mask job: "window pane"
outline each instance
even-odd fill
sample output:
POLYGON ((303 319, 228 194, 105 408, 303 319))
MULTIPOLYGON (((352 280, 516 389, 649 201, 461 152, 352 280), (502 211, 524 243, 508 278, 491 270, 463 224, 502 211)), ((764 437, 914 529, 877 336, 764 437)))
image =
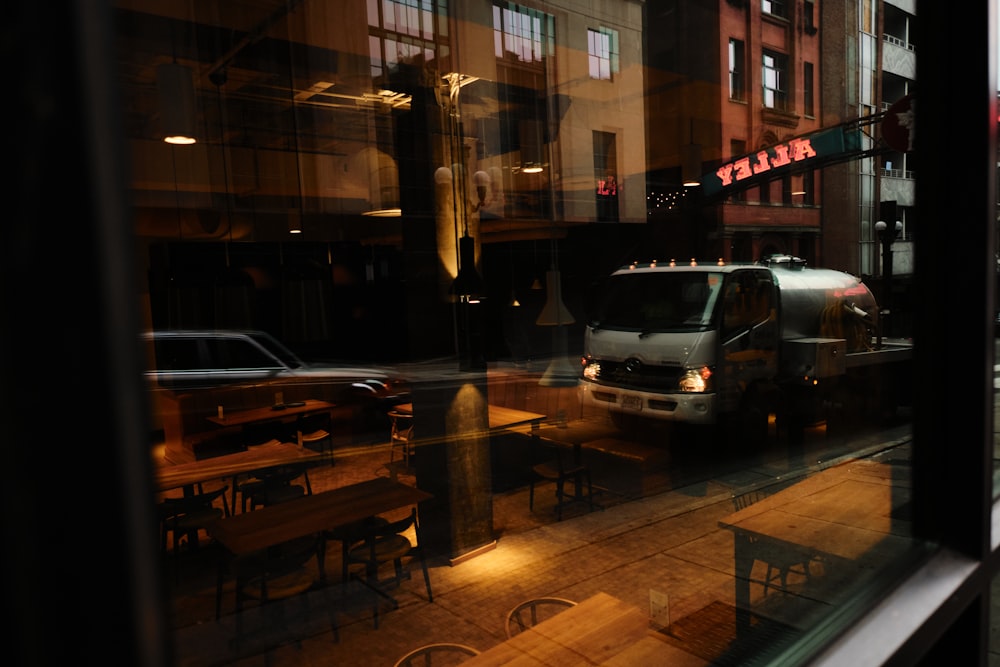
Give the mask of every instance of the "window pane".
MULTIPOLYGON (((874 31, 879 3, 859 3, 838 21, 822 20, 830 3, 722 2, 692 13, 685 3, 560 4, 446 0, 369 0, 364 3, 298 3, 287 13, 236 0, 231 14, 211 16, 178 5, 168 13, 116 9, 124 139, 134 162, 127 189, 135 221, 136 300, 149 329, 262 330, 285 344, 302 364, 254 361, 231 350, 212 370, 226 377, 226 389, 151 386, 151 444, 159 471, 234 454, 256 458, 240 420, 256 421, 311 462, 305 507, 361 482, 428 497, 359 494, 354 503, 286 516, 285 530, 323 516, 329 523, 296 538, 334 530, 348 551, 333 545, 299 565, 310 589, 276 607, 258 600, 266 570, 239 545, 251 543, 204 531, 161 549, 173 639, 182 660, 205 654, 232 663, 301 639, 301 660, 386 665, 420 644, 458 641, 482 651, 501 650, 507 633, 497 620, 522 600, 519 591, 495 586, 531 571, 532 596, 565 597, 585 607, 579 636, 606 617, 634 620, 622 633, 634 655, 687 655, 718 664, 776 660, 829 625, 869 608, 858 596, 891 583, 914 550, 911 481, 913 399, 914 249, 921 227, 911 149, 883 146, 886 108, 915 88, 915 53, 902 47, 887 60, 874 31), (379 634, 364 562, 351 563, 352 530, 408 516, 417 505, 421 530, 406 535, 425 547, 430 591, 421 573, 395 582, 378 604, 379 634), (166 63, 192 70, 194 146, 165 146, 160 129, 184 97, 151 74, 166 63), (330 439, 311 447, 293 410, 320 401, 330 439), (405 457, 393 445, 400 419, 414 422, 405 457), (216 619, 217 565, 226 554, 219 612, 216 619), (372 511, 370 498, 410 499, 372 511), (336 608, 339 642, 326 612, 336 608)), ((224 458, 202 484, 242 494, 243 476, 224 458)), ((597 641, 592 661, 629 664, 597 641)), ((158 489, 154 501, 185 494, 182 486, 158 489)), ((260 543, 263 557, 289 545, 260 543)), ((920 17, 900 16, 907 35, 920 17)), ((149 380, 170 366, 157 358, 149 380)))

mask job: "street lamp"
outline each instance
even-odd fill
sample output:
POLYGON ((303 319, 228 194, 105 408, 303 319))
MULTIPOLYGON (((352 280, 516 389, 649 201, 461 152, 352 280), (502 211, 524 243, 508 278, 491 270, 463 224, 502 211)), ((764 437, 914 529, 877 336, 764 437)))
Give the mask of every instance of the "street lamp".
POLYGON ((897 220, 892 228, 884 221, 880 220, 875 223, 875 230, 882 247, 882 307, 880 311, 879 334, 879 348, 881 344, 882 332, 881 315, 890 315, 890 298, 893 266, 892 257, 892 245, 902 229, 902 222, 897 220))

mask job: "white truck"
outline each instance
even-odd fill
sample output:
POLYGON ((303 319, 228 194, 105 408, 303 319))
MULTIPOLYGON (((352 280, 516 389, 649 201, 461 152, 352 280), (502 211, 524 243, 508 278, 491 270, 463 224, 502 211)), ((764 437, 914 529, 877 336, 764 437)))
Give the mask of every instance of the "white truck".
POLYGON ((585 329, 581 390, 584 406, 607 410, 615 424, 625 429, 651 419, 695 426, 714 426, 725 421, 737 424, 743 436, 751 440, 765 438, 772 415, 795 436, 804 425, 826 419, 830 424, 895 412, 900 392, 908 387, 912 346, 904 341, 889 343, 881 338, 879 306, 869 288, 857 277, 838 271, 806 267, 799 258, 776 256, 763 262, 748 264, 652 262, 625 266, 615 271, 603 285, 585 329))

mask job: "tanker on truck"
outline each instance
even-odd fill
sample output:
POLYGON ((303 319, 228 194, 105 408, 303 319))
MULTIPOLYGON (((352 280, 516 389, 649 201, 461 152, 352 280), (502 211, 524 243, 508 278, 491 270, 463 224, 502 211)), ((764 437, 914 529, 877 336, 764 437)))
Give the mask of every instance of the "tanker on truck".
POLYGON ((858 278, 842 271, 808 267, 800 258, 779 255, 756 263, 632 263, 613 272, 602 285, 585 327, 580 389, 584 406, 607 411, 614 423, 623 429, 655 420, 697 428, 735 423, 741 436, 756 442, 767 436, 771 414, 792 434, 800 434, 805 425, 825 419, 839 423, 893 413, 907 384, 912 348, 906 341, 883 342, 880 329, 879 307, 871 290, 858 278))

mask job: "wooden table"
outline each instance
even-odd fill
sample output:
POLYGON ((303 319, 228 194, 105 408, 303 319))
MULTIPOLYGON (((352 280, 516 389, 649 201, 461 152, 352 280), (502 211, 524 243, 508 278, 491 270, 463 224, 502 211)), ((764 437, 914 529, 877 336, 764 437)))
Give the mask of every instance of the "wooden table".
POLYGON ((748 629, 750 622, 750 576, 754 561, 768 548, 822 557, 827 568, 860 564, 870 570, 888 563, 912 547, 909 522, 898 517, 898 510, 909 501, 909 485, 903 480, 894 479, 890 465, 860 460, 842 464, 820 472, 730 515, 719 521, 718 526, 734 532, 735 592, 738 629, 748 629))
MULTIPOLYGON (((544 414, 504 407, 490 404, 488 408, 488 424, 491 431, 507 430, 530 425, 532 431, 537 432, 542 422, 548 417, 544 414)), ((413 403, 406 403, 395 406, 396 411, 413 415, 413 403)))
POLYGON ((271 546, 323 531, 348 525, 369 517, 427 500, 431 494, 411 486, 380 477, 371 480, 310 495, 222 519, 210 525, 207 532, 231 553, 236 556, 248 555, 271 546))
MULTIPOLYGON (((254 555, 270 547, 300 538, 341 527, 387 512, 418 503, 431 498, 431 494, 411 486, 385 478, 380 477, 368 481, 313 494, 218 520, 207 527, 206 532, 223 546, 230 555, 236 559, 254 555)), ((216 605, 217 617, 221 614, 221 595, 226 563, 222 561, 219 568, 216 605)))
MULTIPOLYGON (((331 410, 337 406, 333 403, 314 399, 308 399, 300 402, 286 404, 282 407, 271 406, 233 411, 224 411, 222 418, 217 415, 208 417, 209 421, 219 426, 226 427, 242 427, 276 421, 285 421, 292 417, 299 418, 331 410)), ((297 444, 302 445, 302 437, 301 430, 297 428, 297 444)))
MULTIPOLYGON (((617 598, 602 592, 595 595, 566 610, 463 662, 463 666, 480 667, 489 665, 556 666, 598 665, 607 663, 623 652, 634 651, 634 647, 642 642, 657 641, 665 653, 672 649, 666 643, 655 638, 650 630, 647 615, 638 608, 617 598)), ((642 654, 648 654, 651 650, 645 645, 642 654)), ((643 661, 643 665, 656 664, 643 661)))
POLYGON ((292 443, 262 445, 250 448, 245 451, 176 465, 162 465, 157 468, 156 475, 157 490, 162 491, 186 487, 212 480, 233 478, 231 510, 235 514, 236 502, 236 479, 239 475, 289 465, 312 462, 322 458, 323 454, 292 443))

